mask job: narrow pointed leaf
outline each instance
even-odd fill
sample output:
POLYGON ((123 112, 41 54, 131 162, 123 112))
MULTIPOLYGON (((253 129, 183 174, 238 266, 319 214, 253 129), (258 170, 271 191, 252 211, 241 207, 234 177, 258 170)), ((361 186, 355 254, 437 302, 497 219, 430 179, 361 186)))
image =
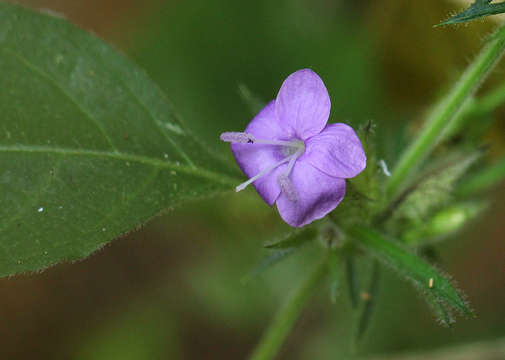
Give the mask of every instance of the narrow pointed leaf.
POLYGON ((448 306, 430 293, 425 293, 425 299, 437 317, 440 324, 444 326, 448 327, 452 326, 455 322, 454 316, 451 310, 447 307, 448 306))
POLYGON ((380 261, 394 269, 401 275, 412 282, 418 289, 430 296, 434 296, 436 300, 446 304, 466 315, 471 315, 472 313, 458 291, 451 283, 448 278, 443 275, 433 267, 417 256, 405 250, 395 243, 387 239, 381 234, 374 230, 362 227, 355 227, 350 230, 351 235, 357 241, 361 248, 380 261))
POLYGON ((0 108, 2 112, 0 125, 0 276, 41 269, 61 261, 81 259, 115 238, 136 228, 161 211, 172 207, 185 200, 230 189, 236 181, 227 166, 208 151, 183 126, 162 92, 137 66, 97 38, 75 27, 64 20, 5 3, 0 3, 0 108))
POLYGON ((436 26, 453 24, 471 21, 485 16, 494 15, 502 13, 505 13, 505 2, 491 3, 492 0, 476 0, 469 8, 453 16, 447 20, 436 26))

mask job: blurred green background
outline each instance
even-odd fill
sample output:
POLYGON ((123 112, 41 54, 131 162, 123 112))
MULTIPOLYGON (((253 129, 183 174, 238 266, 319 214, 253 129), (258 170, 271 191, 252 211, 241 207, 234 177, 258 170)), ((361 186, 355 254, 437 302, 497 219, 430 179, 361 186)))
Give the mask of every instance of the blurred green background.
MULTIPOLYGON (((479 21, 468 26, 432 28, 459 7, 448 1, 412 2, 396 1, 290 0, 267 1, 199 0, 25 0, 16 2, 61 13, 71 21, 101 37, 134 59, 163 88, 190 128, 213 148, 231 157, 229 148, 217 140, 222 131, 241 131, 251 118, 251 111, 239 95, 241 84, 265 101, 274 98, 283 79, 298 68, 311 67, 323 77, 332 98, 332 120, 358 125, 370 119, 376 122, 381 154, 388 162, 393 162, 408 136, 416 130, 428 105, 452 82, 482 45, 482 38, 493 26, 492 20, 479 21)), ((24 275, 0 280, 0 359, 245 359, 280 304, 310 270, 312 249, 301 258, 296 256, 244 286, 239 280, 265 255, 262 245, 271 235, 287 229, 278 216, 251 190, 238 195, 231 192, 216 198, 192 202, 148 224, 145 228, 118 240, 82 262, 55 266, 40 274, 24 275)), ((481 341, 495 341, 505 337, 505 197, 503 184, 491 194, 496 200, 487 212, 447 242, 437 246, 441 260, 440 267, 455 277, 479 316, 475 320, 460 319, 452 329, 441 328, 412 287, 387 270, 382 280, 380 298, 369 333, 359 350, 359 356, 421 351, 481 341)), ((348 359, 352 320, 349 301, 343 288, 336 305, 329 302, 328 287, 323 287, 308 306, 278 359, 348 359)), ((485 139, 490 149, 490 160, 504 154, 505 144, 505 111, 498 111, 485 139)), ((503 82, 503 65, 493 74, 484 88, 503 82)), ((493 359, 482 354, 467 359, 493 359)))

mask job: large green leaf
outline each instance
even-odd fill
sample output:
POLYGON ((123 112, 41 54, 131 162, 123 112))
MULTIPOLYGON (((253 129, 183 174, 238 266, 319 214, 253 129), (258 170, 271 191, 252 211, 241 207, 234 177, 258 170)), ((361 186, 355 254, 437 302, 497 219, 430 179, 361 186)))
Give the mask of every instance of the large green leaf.
POLYGON ((74 27, 62 19, 36 13, 17 6, 1 3, 0 8, 0 105, 0 276, 41 269, 60 261, 83 258, 116 237, 137 227, 163 210, 171 208, 179 202, 232 188, 235 181, 227 165, 201 145, 182 125, 162 92, 138 67, 100 40, 74 27))

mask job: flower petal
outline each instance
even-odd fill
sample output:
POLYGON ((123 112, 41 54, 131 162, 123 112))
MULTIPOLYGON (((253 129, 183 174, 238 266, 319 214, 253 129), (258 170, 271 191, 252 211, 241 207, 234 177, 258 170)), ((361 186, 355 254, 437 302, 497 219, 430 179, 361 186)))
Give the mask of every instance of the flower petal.
MULTIPOLYGON (((230 145, 234 156, 239 166, 248 178, 255 176, 262 170, 267 168, 280 161, 284 157, 279 150, 279 146, 255 144, 245 144, 235 143, 230 145)), ((278 125, 279 122, 275 112, 275 102, 272 101, 264 107, 248 125, 245 132, 249 133, 260 139, 278 139, 282 138, 283 131, 278 125)), ((256 180, 253 184, 260 196, 271 206, 274 204, 280 193, 280 187, 277 181, 277 177, 287 165, 283 164, 264 176, 256 180)))
POLYGON ((323 217, 337 206, 344 197, 345 193, 345 180, 329 176, 315 168, 305 161, 298 160, 291 173, 290 178, 294 188, 297 193, 297 202, 289 200, 286 194, 281 193, 276 202, 278 210, 282 218, 290 225, 296 227, 301 227, 323 217))
POLYGON ((366 166, 366 156, 359 138, 351 127, 342 123, 330 124, 319 134, 312 137, 306 141, 306 151, 302 159, 308 162, 321 171, 331 176, 342 178, 350 178, 359 174, 366 166))
POLYGON ((319 133, 325 126, 328 120, 331 106, 330 99, 326 88, 322 80, 316 73, 309 69, 303 69, 292 74, 285 80, 280 89, 276 99, 276 111, 281 124, 285 129, 286 134, 292 138, 296 136, 299 139, 304 140, 319 133))

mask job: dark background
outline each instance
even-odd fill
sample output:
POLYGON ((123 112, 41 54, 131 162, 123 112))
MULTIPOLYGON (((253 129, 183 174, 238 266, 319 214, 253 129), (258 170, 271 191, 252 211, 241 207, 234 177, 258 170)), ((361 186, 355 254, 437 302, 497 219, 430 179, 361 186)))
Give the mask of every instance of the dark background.
MULTIPOLYGON (((221 131, 241 131, 252 117, 250 111, 239 95, 240 83, 264 100, 273 99, 283 79, 298 68, 311 67, 323 77, 332 98, 332 120, 358 125, 370 119, 375 120, 383 158, 392 163, 402 142, 400 134, 413 134, 427 108, 461 72, 481 46, 483 37, 493 28, 493 20, 478 21, 467 26, 432 28, 459 7, 447 1, 372 1, 286 0, 271 1, 201 0, 187 1, 177 0, 26 0, 17 2, 62 13, 72 22, 93 32, 135 60, 163 88, 188 125, 207 143, 229 156, 229 148, 217 140, 221 131)), ((23 275, 0 280, 0 359, 244 359, 283 300, 309 270, 305 260, 296 256, 245 286, 239 281, 263 256, 262 244, 271 233, 283 228, 280 218, 251 191, 237 195, 231 192, 216 198, 186 204, 162 218, 155 219, 142 230, 117 240, 82 262, 58 265, 40 274, 23 275)), ((368 336, 358 351, 360 355, 424 350, 505 337, 505 197, 503 184, 490 195, 496 200, 485 214, 437 248, 441 258, 440 267, 450 273, 466 293, 479 318, 471 320, 460 319, 452 329, 441 328, 416 292, 397 276, 386 271, 377 308, 368 336)), ((325 286, 310 303, 279 357, 285 359, 348 359, 352 313, 344 290, 336 304, 330 304, 325 286)), ((505 111, 497 111, 493 128, 485 136, 490 162, 505 153, 505 111)), ((483 90, 504 80, 503 65, 492 75, 483 90)))

